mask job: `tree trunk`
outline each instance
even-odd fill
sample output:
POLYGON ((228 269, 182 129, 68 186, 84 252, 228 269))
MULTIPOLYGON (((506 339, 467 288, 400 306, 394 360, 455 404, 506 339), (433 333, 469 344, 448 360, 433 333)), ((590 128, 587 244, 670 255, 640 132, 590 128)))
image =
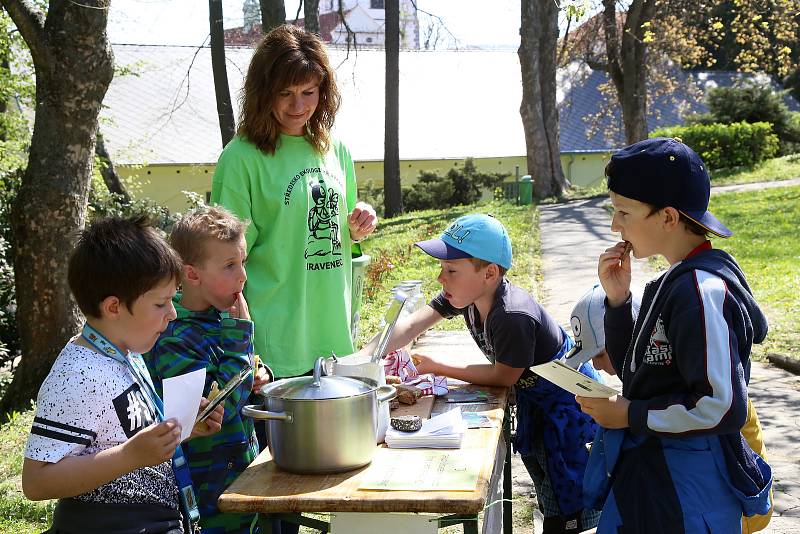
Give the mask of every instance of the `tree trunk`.
POLYGON ((626 139, 629 144, 647 138, 648 134, 647 119, 647 65, 646 60, 647 46, 645 35, 647 28, 645 24, 651 21, 655 12, 656 0, 634 0, 628 8, 621 40, 618 36, 616 17, 616 0, 603 0, 603 19, 606 47, 608 71, 616 90, 618 99, 622 112, 626 139))
POLYGON ((223 24, 223 13, 222 0, 209 0, 211 48, 212 67, 215 91, 217 110, 223 148, 229 143, 235 134, 236 129, 228 82, 225 54, 223 24))
POLYGON ((399 0, 385 0, 386 28, 386 41, 385 45, 386 63, 385 86, 385 139, 384 162, 384 216, 388 218, 401 214, 403 209, 400 179, 399 144, 399 0))
POLYGON ((118 196, 119 200, 126 204, 130 202, 131 198, 115 169, 114 165, 106 148, 103 136, 98 131, 96 135, 96 141, 95 154, 99 159, 101 164, 100 173, 109 192, 118 196))
POLYGON ((17 318, 23 358, 0 405, 0 413, 27 408, 62 347, 78 330, 82 318, 72 299, 66 282, 68 257, 77 233, 84 225, 100 106, 113 76, 113 57, 106 33, 109 0, 50 1, 46 18, 25 0, 0 0, 16 24, 31 51, 35 66, 36 84, 35 121, 28 162, 12 212, 17 318))
POLYGON ((260 5, 262 24, 262 33, 265 35, 275 28, 285 23, 286 19, 286 13, 284 0, 260 0, 260 5))
POLYGON ((319 0, 303 0, 304 8, 304 26, 307 31, 318 35, 320 34, 319 17, 319 0))
POLYGON ((558 7, 552 0, 535 0, 521 3, 521 43, 518 52, 520 61, 523 91, 520 111, 525 135, 528 172, 534 180, 534 195, 538 198, 562 195, 568 185, 564 176, 560 158, 558 112, 556 102, 556 51, 558 32, 558 7))

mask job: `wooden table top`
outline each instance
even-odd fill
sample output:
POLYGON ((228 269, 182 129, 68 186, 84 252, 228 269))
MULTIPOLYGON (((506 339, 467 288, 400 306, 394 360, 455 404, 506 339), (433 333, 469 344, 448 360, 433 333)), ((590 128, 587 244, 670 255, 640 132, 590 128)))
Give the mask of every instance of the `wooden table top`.
MULTIPOLYGON (((478 514, 485 505, 502 429, 502 424, 508 393, 508 388, 466 385, 451 385, 450 390, 464 389, 485 391, 496 398, 497 404, 459 403, 462 411, 484 412, 494 423, 493 427, 466 430, 461 449, 479 449, 484 459, 475 489, 471 491, 387 491, 358 490, 363 474, 370 466, 342 473, 317 475, 303 475, 290 473, 277 467, 268 450, 263 451, 219 498, 218 505, 223 512, 258 512, 267 513, 290 512, 397 512, 478 514)), ((432 412, 446 411, 449 404, 438 398, 432 412)), ((423 417, 430 414, 430 402, 418 404, 423 417)), ((410 413, 406 408, 403 413, 410 413)))

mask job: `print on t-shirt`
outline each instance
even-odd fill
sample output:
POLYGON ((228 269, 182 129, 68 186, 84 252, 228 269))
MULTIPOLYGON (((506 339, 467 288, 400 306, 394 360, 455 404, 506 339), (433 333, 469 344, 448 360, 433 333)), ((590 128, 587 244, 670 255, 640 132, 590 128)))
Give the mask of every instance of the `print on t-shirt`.
POLYGON ((305 257, 316 256, 341 256, 342 250, 338 220, 339 210, 339 194, 333 189, 327 189, 324 180, 309 182, 309 189, 313 205, 308 214, 307 222, 309 234, 305 251, 305 257))
POLYGON ((121 426, 127 438, 130 438, 144 428, 152 424, 154 419, 142 393, 137 384, 133 384, 121 394, 113 399, 113 404, 117 414, 121 426))

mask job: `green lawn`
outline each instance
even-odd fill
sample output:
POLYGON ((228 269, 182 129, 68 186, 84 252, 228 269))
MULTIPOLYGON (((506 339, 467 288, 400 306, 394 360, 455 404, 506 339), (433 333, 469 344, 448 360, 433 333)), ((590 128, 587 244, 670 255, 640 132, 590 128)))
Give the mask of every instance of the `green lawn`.
MULTIPOLYGON (((403 280, 423 280, 423 289, 426 299, 433 297, 441 288, 436 281, 439 271, 439 263, 412 244, 417 241, 438 237, 452 219, 462 215, 475 212, 490 213, 499 219, 506 226, 512 242, 513 254, 513 266, 507 276, 512 282, 536 294, 540 271, 538 220, 538 211, 529 206, 517 206, 502 202, 492 202, 473 206, 463 206, 442 210, 431 210, 415 212, 388 220, 381 221, 374 235, 362 243, 364 252, 372 257, 366 275, 360 325, 359 346, 377 332, 379 323, 389 302, 391 288, 403 280)), ((436 329, 463 329, 463 321, 443 321, 436 329)))
POLYGON ((800 153, 787 156, 771 159, 751 167, 711 171, 712 185, 725 185, 760 182, 775 181, 791 179, 800 177, 800 153))
POLYGON ((762 356, 766 352, 778 352, 800 358, 800 267, 800 240, 796 226, 800 220, 800 186, 767 189, 760 191, 718 194, 711 198, 710 210, 735 233, 731 239, 715 239, 714 244, 734 256, 744 271, 755 296, 767 315, 770 325, 770 331, 766 342, 760 347, 755 347, 754 356, 762 356))

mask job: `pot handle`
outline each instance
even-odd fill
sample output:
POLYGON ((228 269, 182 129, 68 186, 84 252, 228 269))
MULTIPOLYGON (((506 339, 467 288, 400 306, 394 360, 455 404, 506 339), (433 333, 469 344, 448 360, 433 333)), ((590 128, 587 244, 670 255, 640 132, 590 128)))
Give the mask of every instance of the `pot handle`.
POLYGON ((242 415, 260 420, 279 420, 284 421, 287 423, 292 423, 293 419, 293 415, 283 412, 272 412, 261 410, 259 405, 247 405, 242 408, 242 415))
POLYGON ((377 388, 377 398, 378 402, 383 402, 393 400, 397 396, 397 392, 396 388, 392 385, 384 385, 377 388))

